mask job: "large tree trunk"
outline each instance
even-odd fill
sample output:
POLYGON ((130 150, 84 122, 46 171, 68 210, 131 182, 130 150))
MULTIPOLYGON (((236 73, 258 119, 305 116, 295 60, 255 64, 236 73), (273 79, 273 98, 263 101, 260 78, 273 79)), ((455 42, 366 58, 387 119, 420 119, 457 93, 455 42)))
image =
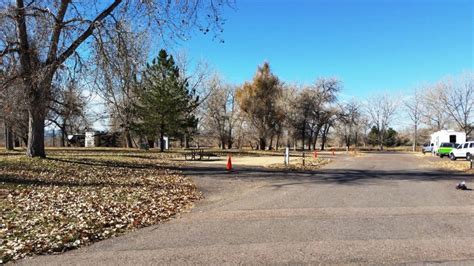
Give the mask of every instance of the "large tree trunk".
POLYGON ((160 132, 160 152, 164 152, 165 147, 164 138, 164 133, 162 129, 160 132))
POLYGON ((185 132, 184 137, 185 148, 188 149, 190 148, 190 139, 187 133, 186 134, 185 132))
POLYGON ((264 137, 260 137, 259 140, 259 149, 261 150, 265 150, 266 145, 266 141, 264 137))
POLYGON ((313 140, 314 129, 313 131, 311 128, 310 133, 310 134, 308 138, 307 149, 310 150, 311 150, 311 147, 313 140))
POLYGON ((125 137, 126 145, 127 148, 133 148, 133 143, 130 131, 129 129, 125 129, 124 133, 125 137))
POLYGON ((303 152, 305 148, 305 136, 306 126, 306 122, 303 122, 302 135, 302 148, 303 152))
POLYGON ((412 151, 414 152, 416 151, 417 141, 417 125, 415 125, 414 128, 414 133, 413 146, 412 151))
POLYGON ((318 127, 315 132, 314 134, 313 145, 312 144, 313 150, 316 150, 316 146, 318 138, 320 131, 320 127, 318 127))
MULTIPOLYGON (((21 141, 22 140, 25 147, 29 146, 28 145, 28 135, 21 137, 21 141)), ((20 141, 18 146, 22 146, 21 145, 20 141)))
POLYGON ((14 145, 13 132, 11 126, 6 123, 4 124, 5 136, 5 146, 6 150, 12 150, 14 149, 14 145))
POLYGON ((225 148, 225 140, 223 139, 221 139, 221 143, 220 146, 223 151, 225 148))
POLYGON ((279 150, 280 140, 280 134, 277 134, 276 139, 276 147, 275 145, 277 152, 279 150))
POLYGON ((325 146, 327 139, 327 135, 329 131, 330 126, 326 125, 323 130, 322 138, 321 149, 322 150, 326 149, 325 148, 325 146))
POLYGON ((383 147, 384 143, 383 144, 384 140, 384 134, 382 131, 380 134, 379 143, 380 141, 379 145, 380 144, 379 148, 380 146, 380 151, 383 151, 383 147))
POLYGON ((65 125, 63 124, 61 128, 60 127, 61 134, 60 143, 60 147, 65 147, 66 139, 65 125))
POLYGON ((45 158, 46 156, 45 152, 44 139, 45 116, 46 110, 43 106, 46 100, 39 97, 35 96, 30 104, 29 113, 29 127, 27 151, 27 155, 31 157, 38 157, 45 158))
POLYGON ((20 138, 17 134, 13 134, 14 144, 15 147, 21 147, 21 136, 20 138))
POLYGON ((227 147, 228 149, 232 149, 233 144, 232 135, 232 131, 230 128, 228 133, 227 140, 227 147))
POLYGON ((268 150, 272 150, 273 148, 273 134, 270 138, 270 142, 268 146, 268 150))

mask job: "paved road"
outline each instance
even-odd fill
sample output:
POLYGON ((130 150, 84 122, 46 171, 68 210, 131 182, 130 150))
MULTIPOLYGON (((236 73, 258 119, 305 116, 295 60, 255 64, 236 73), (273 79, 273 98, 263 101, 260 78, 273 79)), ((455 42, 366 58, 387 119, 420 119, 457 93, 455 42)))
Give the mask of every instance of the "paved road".
POLYGON ((138 264, 179 263, 217 264, 252 263, 413 263, 420 262, 474 264, 474 191, 457 191, 453 188, 458 180, 467 179, 469 185, 474 181, 472 176, 462 176, 425 167, 422 158, 410 154, 386 153, 353 158, 345 157, 314 173, 284 173, 261 168, 241 168, 229 174, 219 168, 209 166, 186 170, 195 180, 207 197, 190 212, 164 224, 143 229, 120 237, 99 242, 91 246, 57 256, 41 256, 34 259, 20 261, 26 264, 138 264))

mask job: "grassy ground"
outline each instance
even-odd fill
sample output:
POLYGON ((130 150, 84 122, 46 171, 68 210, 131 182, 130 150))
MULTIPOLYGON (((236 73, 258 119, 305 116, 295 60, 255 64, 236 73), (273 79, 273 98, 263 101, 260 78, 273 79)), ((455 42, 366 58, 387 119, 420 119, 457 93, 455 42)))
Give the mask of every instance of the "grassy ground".
POLYGON ((167 219, 186 209, 201 197, 194 184, 175 170, 170 170, 173 163, 169 159, 173 154, 163 154, 133 150, 103 149, 48 149, 48 159, 32 159, 24 157, 23 152, 0 152, 0 264, 9 261, 36 254, 45 254, 61 252, 114 236, 138 228, 158 223, 167 219))
POLYGON ((440 158, 436 156, 434 156, 429 153, 425 154, 419 153, 415 153, 416 156, 423 157, 431 167, 445 169, 449 170, 460 171, 474 174, 474 169, 470 169, 470 162, 462 158, 456 159, 458 160, 453 161, 446 157, 442 158, 440 158))

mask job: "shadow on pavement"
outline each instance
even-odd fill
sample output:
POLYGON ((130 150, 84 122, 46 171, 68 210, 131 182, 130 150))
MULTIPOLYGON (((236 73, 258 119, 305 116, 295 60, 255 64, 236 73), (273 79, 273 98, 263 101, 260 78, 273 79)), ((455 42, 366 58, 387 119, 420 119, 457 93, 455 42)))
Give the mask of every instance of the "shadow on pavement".
POLYGON ((363 184, 368 184, 382 180, 397 180, 420 181, 431 181, 450 180, 456 182, 461 180, 465 180, 470 183, 473 179, 473 175, 461 172, 429 170, 378 170, 340 169, 321 169, 313 171, 289 171, 259 167, 239 167, 228 173, 223 167, 211 166, 184 166, 179 168, 186 175, 194 177, 208 177, 218 179, 236 179, 252 181, 291 181, 295 184, 310 183, 330 183, 354 185, 363 184))

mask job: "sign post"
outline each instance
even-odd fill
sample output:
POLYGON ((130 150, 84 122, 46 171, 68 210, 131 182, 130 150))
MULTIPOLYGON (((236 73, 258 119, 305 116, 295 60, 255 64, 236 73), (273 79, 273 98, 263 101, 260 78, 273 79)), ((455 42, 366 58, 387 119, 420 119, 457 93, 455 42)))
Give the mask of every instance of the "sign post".
POLYGON ((286 147, 285 149, 284 162, 285 166, 288 166, 289 164, 289 147, 286 147))

